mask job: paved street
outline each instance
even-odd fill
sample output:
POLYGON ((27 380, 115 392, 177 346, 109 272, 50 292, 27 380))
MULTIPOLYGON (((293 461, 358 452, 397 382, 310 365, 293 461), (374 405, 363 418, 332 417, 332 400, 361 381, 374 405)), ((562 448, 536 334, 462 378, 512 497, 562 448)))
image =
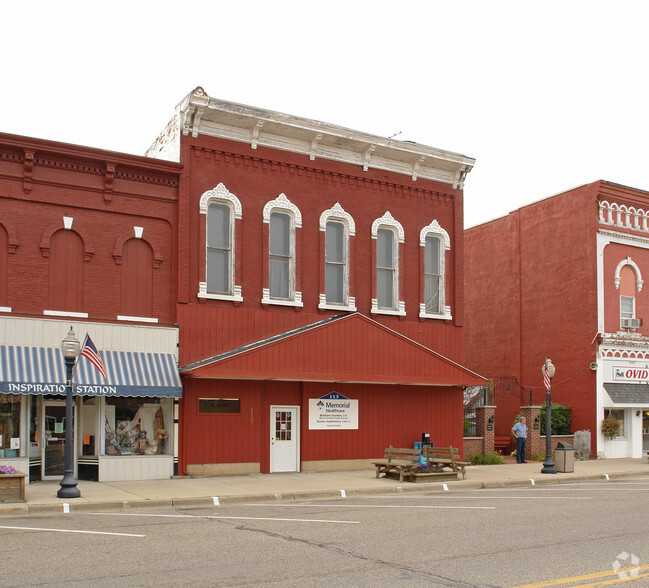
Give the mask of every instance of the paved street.
POLYGON ((230 504, 198 508, 133 509, 121 512, 93 512, 5 517, 0 519, 0 536, 5 546, 0 586, 53 586, 68 582, 78 586, 179 586, 390 586, 518 586, 527 584, 588 586, 632 580, 647 586, 649 571, 649 478, 637 478, 579 481, 563 484, 475 489, 458 489, 442 493, 425 490, 396 495, 371 495, 321 500, 230 504))

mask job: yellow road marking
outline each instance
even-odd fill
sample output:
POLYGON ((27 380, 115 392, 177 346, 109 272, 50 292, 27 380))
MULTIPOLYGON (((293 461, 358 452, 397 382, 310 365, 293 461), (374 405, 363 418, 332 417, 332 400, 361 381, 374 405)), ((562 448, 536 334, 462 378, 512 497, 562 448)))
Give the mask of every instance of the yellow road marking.
POLYGON ((590 584, 579 584, 583 587, 591 587, 609 585, 615 583, 633 581, 637 579, 649 577, 649 574, 640 575, 640 571, 649 570, 649 564, 641 566, 635 566, 627 568, 620 568, 617 572, 611 569, 607 571, 589 574, 536 583, 517 586, 513 588, 540 588, 552 586, 564 585, 613 576, 617 576, 614 579, 590 584), (625 573, 629 574, 633 570, 638 570, 638 575, 620 579, 619 574, 625 573))

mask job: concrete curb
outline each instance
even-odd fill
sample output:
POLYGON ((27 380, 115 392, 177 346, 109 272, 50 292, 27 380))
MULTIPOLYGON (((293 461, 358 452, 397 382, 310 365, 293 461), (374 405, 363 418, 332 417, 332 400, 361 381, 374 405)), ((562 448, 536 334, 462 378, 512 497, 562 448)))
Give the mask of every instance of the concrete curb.
POLYGON ((13 516, 62 514, 66 512, 74 513, 126 511, 149 508, 172 508, 179 509, 208 508, 224 504, 232 504, 286 502, 310 500, 329 500, 365 496, 416 493, 451 493, 455 491, 475 490, 492 488, 546 486, 580 482, 609 480, 649 476, 649 468, 645 471, 628 471, 609 473, 579 473, 537 474, 528 478, 468 480, 449 480, 445 482, 435 481, 414 483, 388 484, 384 487, 376 486, 346 489, 306 490, 242 494, 229 494, 218 496, 203 496, 168 498, 134 498, 126 500, 105 500, 74 502, 59 501, 48 503, 0 503, 0 517, 13 516))

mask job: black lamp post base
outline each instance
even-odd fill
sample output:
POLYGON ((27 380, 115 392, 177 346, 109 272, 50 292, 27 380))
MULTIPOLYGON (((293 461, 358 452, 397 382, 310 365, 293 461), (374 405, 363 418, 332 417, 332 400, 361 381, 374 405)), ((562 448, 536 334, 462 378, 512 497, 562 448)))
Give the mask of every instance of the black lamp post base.
POLYGON ((543 467, 541 471, 542 474, 557 474, 557 471, 554 463, 551 459, 544 461, 543 467))
POLYGON ((68 499, 80 497, 80 491, 77 487, 77 481, 72 474, 65 473, 63 478, 60 484, 60 488, 57 492, 57 498, 64 498, 68 499))

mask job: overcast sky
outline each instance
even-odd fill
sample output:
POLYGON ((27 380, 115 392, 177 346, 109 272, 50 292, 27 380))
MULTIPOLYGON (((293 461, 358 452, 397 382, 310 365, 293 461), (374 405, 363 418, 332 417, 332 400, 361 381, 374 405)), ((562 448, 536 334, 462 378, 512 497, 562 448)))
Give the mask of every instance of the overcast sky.
POLYGON ((142 155, 172 116, 176 105, 196 86, 202 86, 210 96, 344 126, 360 131, 412 141, 473 157, 477 161, 465 184, 465 227, 485 222, 537 200, 600 178, 649 191, 649 31, 649 2, 644 0, 578 1, 382 1, 197 1, 137 0, 1 2, 0 4, 0 131, 142 155))

